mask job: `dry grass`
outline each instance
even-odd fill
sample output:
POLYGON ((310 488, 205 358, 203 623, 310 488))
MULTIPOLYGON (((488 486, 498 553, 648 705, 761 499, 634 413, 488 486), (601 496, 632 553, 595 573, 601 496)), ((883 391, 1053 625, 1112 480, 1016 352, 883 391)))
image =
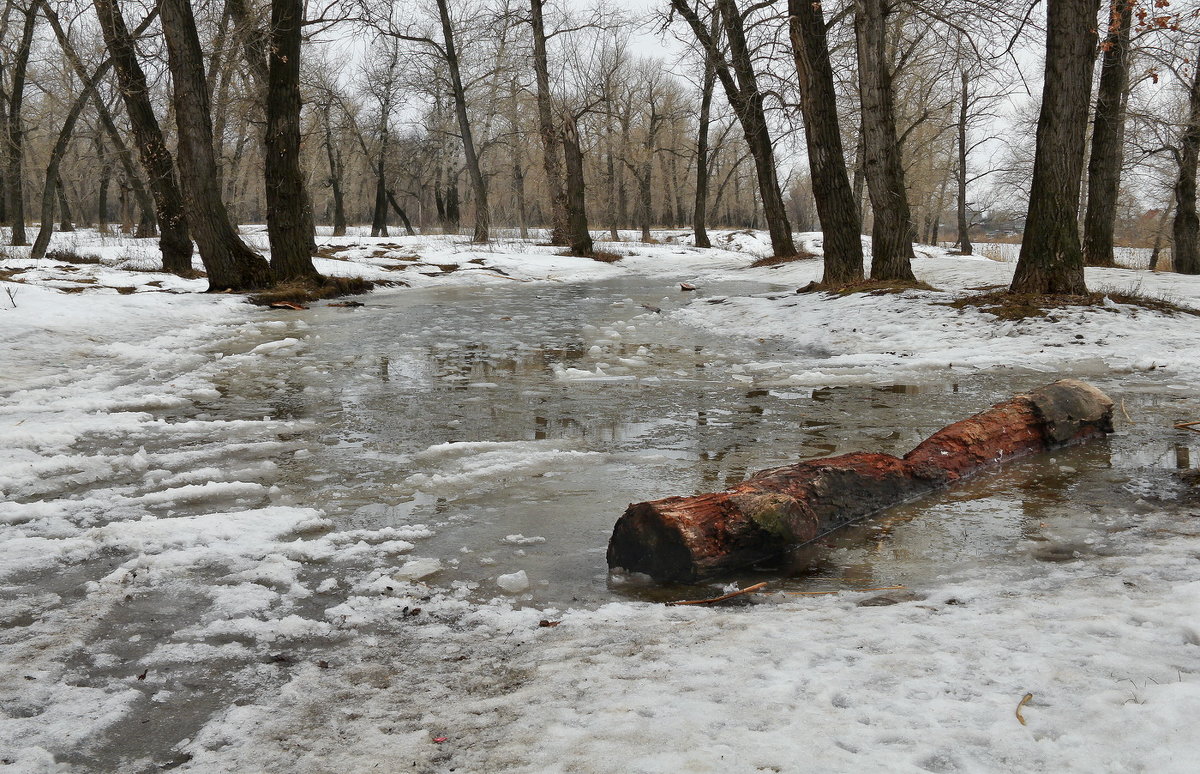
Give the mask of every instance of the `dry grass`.
POLYGON ((44 256, 47 260, 64 263, 86 265, 93 265, 101 263, 101 258, 94 254, 87 254, 81 253, 72 248, 56 248, 47 251, 44 256))
POLYGON ((775 267, 797 262, 804 261, 813 260, 819 257, 817 254, 802 250, 797 254, 789 256, 773 256, 761 258, 756 260, 751 264, 751 268, 775 267))
POLYGON ((357 277, 321 277, 319 278, 296 280, 279 285, 249 296, 247 300, 252 304, 264 306, 280 302, 290 302, 300 304, 336 297, 365 294, 373 288, 373 282, 357 277))
POLYGON ((594 249, 587 253, 576 253, 569 249, 558 254, 567 257, 580 257, 587 258, 604 263, 615 263, 627 256, 614 252, 594 249))
POLYGON ((1096 292, 1083 295, 1049 295, 1012 293, 1006 290, 998 290, 965 297, 945 304, 959 310, 970 307, 977 308, 1002 320, 1020 321, 1029 318, 1045 318, 1052 310, 1074 307, 1090 307, 1105 308, 1104 302, 1106 298, 1118 304, 1128 305, 1173 316, 1179 314, 1200 316, 1200 311, 1179 305, 1168 300, 1145 295, 1137 292, 1096 292))
POLYGON ((921 281, 879 280, 865 280, 858 282, 840 286, 827 286, 821 283, 813 282, 806 286, 797 290, 797 293, 825 292, 833 295, 844 296, 859 293, 875 296, 892 295, 914 290, 921 291, 938 291, 935 287, 921 281))

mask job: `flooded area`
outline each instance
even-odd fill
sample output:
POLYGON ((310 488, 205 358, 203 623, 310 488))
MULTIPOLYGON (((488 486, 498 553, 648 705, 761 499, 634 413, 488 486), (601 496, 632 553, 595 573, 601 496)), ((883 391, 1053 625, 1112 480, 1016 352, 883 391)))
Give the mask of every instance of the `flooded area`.
MULTIPOLYGON (((524 569, 532 584, 523 600, 536 605, 594 605, 616 598, 664 599, 701 590, 663 587, 608 573, 604 553, 615 520, 630 502, 723 489, 759 470, 792 461, 855 451, 905 452, 940 427, 1058 376, 1033 371, 983 375, 930 373, 920 384, 865 386, 799 389, 777 377, 830 353, 796 350, 774 341, 713 337, 670 322, 669 311, 683 303, 720 303, 723 294, 784 293, 788 290, 737 282, 685 294, 672 282, 635 278, 596 283, 426 290, 369 298, 365 309, 316 309, 306 314, 312 337, 288 356, 278 378, 246 374, 228 384, 226 397, 251 404, 258 400, 275 416, 314 421, 300 452, 281 462, 278 486, 290 503, 317 506, 339 529, 428 528, 413 554, 440 562, 426 583, 469 582, 480 599, 498 595, 495 578, 524 569)), ((933 497, 901 507, 768 566, 722 581, 785 578, 780 585, 798 592, 919 585, 976 562, 1036 561, 1103 550, 1147 498, 1173 500, 1177 485, 1168 470, 1195 457, 1200 448, 1163 429, 1185 416, 1188 393, 1143 377, 1099 379, 1085 374, 1122 401, 1132 422, 1118 416, 1119 432, 1106 441, 1018 462, 933 497)))
MULTIPOLYGON (((609 602, 710 597, 727 584, 771 580, 773 590, 797 595, 880 589, 919 590, 984 565, 1010 564, 1016 572, 1123 552, 1122 534, 1153 511, 1164 529, 1194 534, 1200 525, 1176 472, 1200 461, 1200 436, 1170 429, 1194 407, 1192 388, 1154 374, 1054 373, 1016 369, 975 374, 962 369, 872 375, 870 384, 812 389, 787 378, 836 353, 787 342, 712 335, 672 322, 671 311, 685 304, 720 304, 725 294, 789 295, 792 289, 743 282, 713 283, 686 294, 670 279, 629 278, 607 281, 422 289, 363 297, 365 307, 318 307, 304 312, 246 311, 266 321, 256 338, 223 343, 218 395, 154 412, 172 431, 154 435, 95 434, 81 453, 124 460, 150 454, 172 474, 152 475, 123 463, 100 479, 64 478, 25 499, 85 501, 99 483, 169 519, 216 513, 221 507, 297 506, 318 509, 327 521, 297 534, 300 545, 333 533, 395 540, 396 553, 381 563, 379 550, 355 552, 349 543, 342 559, 302 551, 236 572, 218 560, 188 568, 186 580, 135 588, 88 625, 87 644, 61 642, 72 690, 109 690, 114 715, 103 742, 64 750, 61 759, 89 771, 151 771, 183 765, 188 756, 174 754, 215 714, 283 684, 293 664, 326 664, 349 639, 373 636, 323 623, 357 577, 376 569, 439 589, 455 587, 473 604, 499 597, 542 609, 595 608, 609 602), (1117 432, 1106 440, 1017 461, 939 494, 886 511, 763 566, 697 586, 662 586, 607 570, 604 552, 615 521, 631 502, 723 489, 766 467, 853 451, 904 453, 940 427, 1063 374, 1086 377, 1118 400, 1117 432), (296 622, 286 637, 220 628, 229 609, 296 622), (224 492, 154 501, 153 486, 201 484, 226 481, 224 492), (274 605, 238 598, 253 583, 286 600, 274 605), (524 571, 529 588, 512 595, 497 585, 498 577, 524 571), (311 591, 295 592, 291 572, 311 591), (271 562, 289 566, 273 577, 271 562)), ((114 549, 100 558, 11 579, 7 589, 24 602, 7 609, 5 641, 20 643, 23 628, 80 614, 90 584, 138 556, 114 549)), ((412 657, 445 672, 443 653, 417 651, 412 657)), ((32 665, 24 679, 34 684, 41 674, 32 665)))

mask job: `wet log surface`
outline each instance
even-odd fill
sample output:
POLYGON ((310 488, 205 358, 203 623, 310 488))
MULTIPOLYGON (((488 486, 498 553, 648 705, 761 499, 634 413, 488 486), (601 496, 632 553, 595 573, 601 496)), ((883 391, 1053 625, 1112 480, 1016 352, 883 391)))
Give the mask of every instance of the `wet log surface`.
POLYGON ((607 554, 609 567, 644 573, 658 580, 688 582, 760 562, 890 506, 906 502, 953 483, 981 469, 1025 455, 1075 443, 1112 432, 1113 402, 1095 387, 1066 378, 1001 403, 935 433, 901 458, 886 454, 859 452, 762 471, 726 491, 686 497, 672 497, 630 505, 615 526, 607 554))

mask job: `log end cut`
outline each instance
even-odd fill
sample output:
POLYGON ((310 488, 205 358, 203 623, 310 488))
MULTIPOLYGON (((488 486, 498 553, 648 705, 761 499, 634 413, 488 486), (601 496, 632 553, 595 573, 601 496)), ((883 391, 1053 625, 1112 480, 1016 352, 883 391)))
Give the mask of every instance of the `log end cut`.
POLYGON ((677 525, 662 518, 658 508, 660 501, 631 504, 616 524, 607 552, 608 567, 650 574, 658 580, 687 582, 694 579, 694 561, 686 541, 677 525))

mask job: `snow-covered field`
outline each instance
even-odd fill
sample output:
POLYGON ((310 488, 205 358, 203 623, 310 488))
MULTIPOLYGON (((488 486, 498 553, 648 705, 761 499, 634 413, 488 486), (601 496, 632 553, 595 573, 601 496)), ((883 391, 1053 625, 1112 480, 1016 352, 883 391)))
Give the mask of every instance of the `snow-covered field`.
MULTIPOLYGON (((538 603, 536 571, 471 582, 449 572, 459 558, 432 550, 440 525, 343 523, 309 497, 322 470, 296 480, 282 466, 308 458, 322 419, 289 410, 295 392, 349 404, 355 395, 322 391, 338 366, 298 358, 327 334, 328 316, 254 309, 237 296, 200 294, 206 283, 154 272, 154 243, 82 233, 57 235, 55 245, 98 256, 100 263, 29 261, 10 249, 0 268, 0 603, 0 771, 362 772, 381 770, 442 772, 1195 771, 1200 752, 1192 721, 1200 710, 1200 533, 1185 492, 1147 451, 1146 473, 1115 484, 1134 505, 1096 503, 1097 525, 1061 563, 974 562, 884 601, 873 590, 814 595, 778 592, 729 608, 668 607, 619 594, 575 605, 538 603)), ((971 289, 1007 283, 1012 263, 922 248, 913 270, 936 290, 837 297, 789 292, 820 277, 820 260, 750 269, 767 248, 762 233, 715 233, 716 250, 697 250, 683 234, 662 232, 658 244, 604 244, 625 257, 614 265, 570 257, 509 237, 483 247, 444 237, 324 237, 320 271, 398 283, 376 291, 402 300, 409 289, 460 287, 469 295, 634 278, 662 291, 661 313, 629 304, 622 324, 587 328, 578 358, 545 363, 544 376, 579 391, 605 384, 654 385, 672 375, 656 369, 655 352, 627 352, 619 342, 662 325, 681 325, 722 341, 747 340, 773 356, 721 363, 730 380, 801 402, 827 386, 943 385, 983 377, 1035 384, 1068 374, 1127 389, 1133 410, 1119 420, 1117 454, 1127 459, 1160 440, 1187 456, 1191 440, 1161 419, 1199 419, 1200 318, 1110 304, 1011 323, 946 303, 971 289), (704 288, 742 281, 771 282, 758 292, 713 295, 704 288), (701 286, 695 297, 677 292, 679 278, 701 286)), ((451 442, 393 454, 408 486, 452 509, 460 492, 512 477, 570 477, 604 462, 602 453, 549 442, 483 437, 466 421, 451 442)), ((1092 290, 1136 291, 1200 309, 1200 279, 1128 269, 1087 270, 1092 290)), ((379 510, 402 506, 366 479, 346 483, 379 510)), ((540 547, 536 531, 504 537, 514 557, 540 547)), ((1066 527, 1050 521, 1036 539, 1071 546, 1066 527)), ((946 515, 972 510, 977 499, 938 501, 946 515)), ((469 375, 484 404, 496 385, 469 375)), ((819 253, 820 234, 803 234, 799 244, 819 253)), ((389 363, 395 374, 420 364, 389 363)))

